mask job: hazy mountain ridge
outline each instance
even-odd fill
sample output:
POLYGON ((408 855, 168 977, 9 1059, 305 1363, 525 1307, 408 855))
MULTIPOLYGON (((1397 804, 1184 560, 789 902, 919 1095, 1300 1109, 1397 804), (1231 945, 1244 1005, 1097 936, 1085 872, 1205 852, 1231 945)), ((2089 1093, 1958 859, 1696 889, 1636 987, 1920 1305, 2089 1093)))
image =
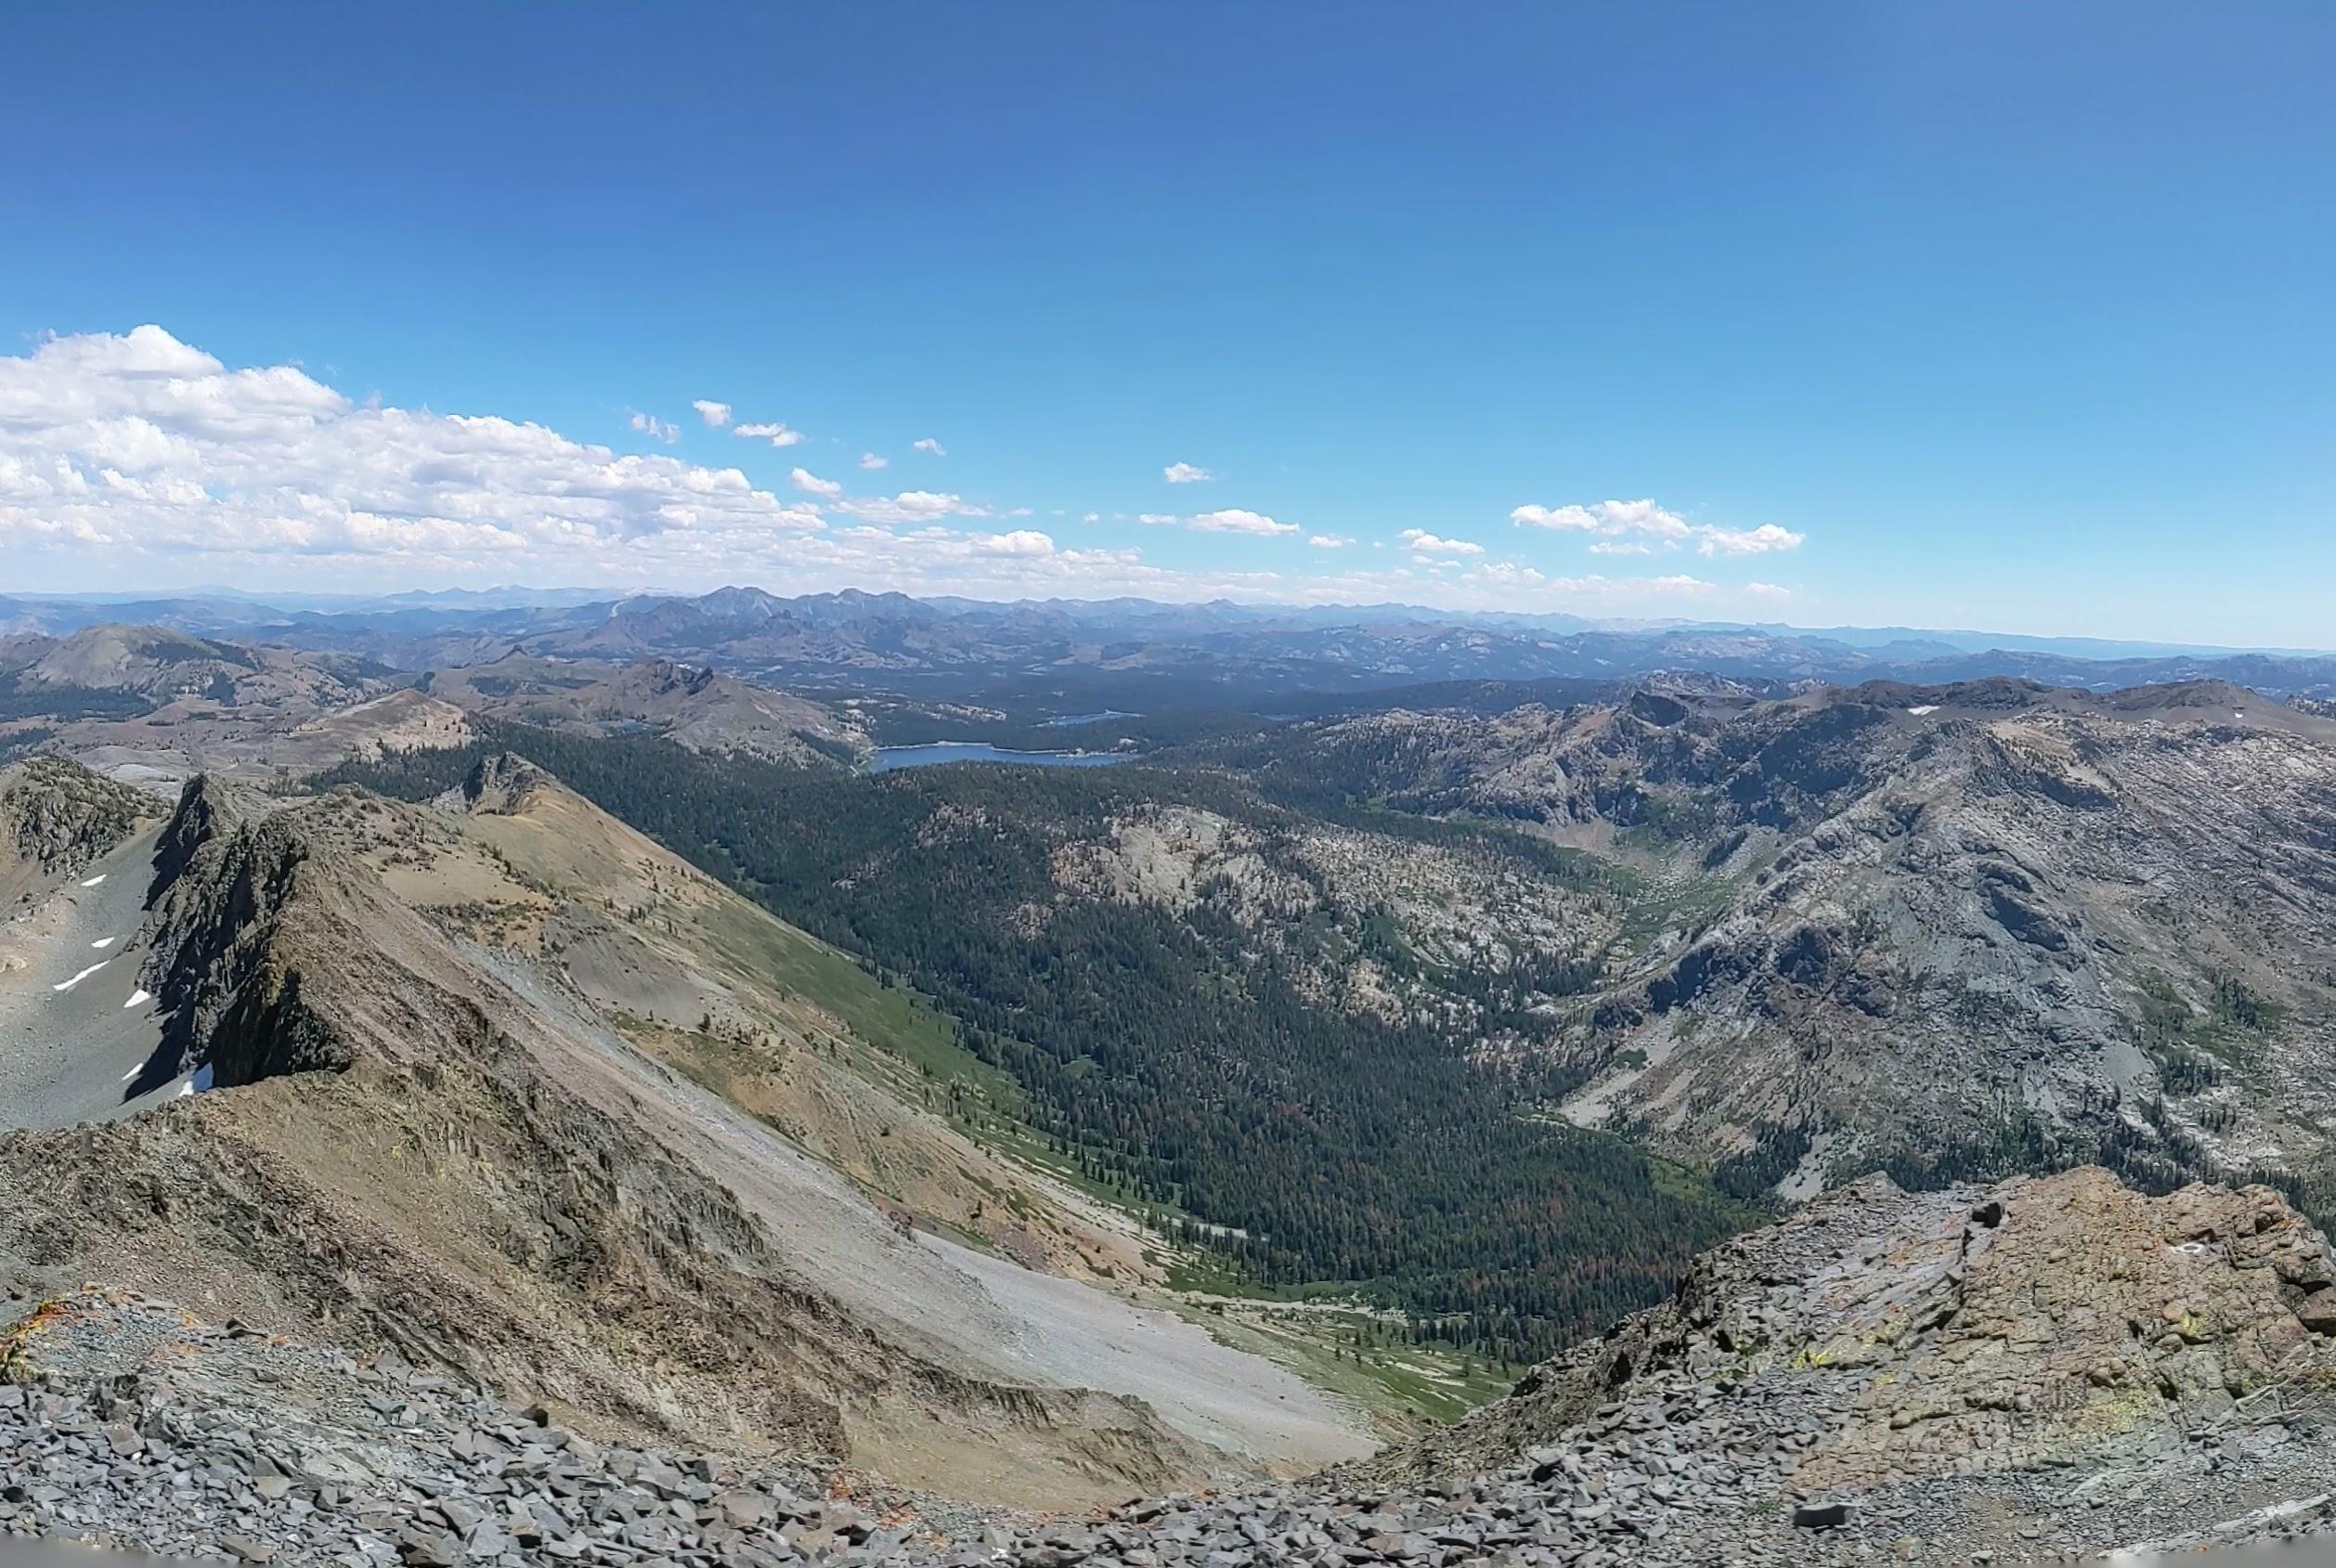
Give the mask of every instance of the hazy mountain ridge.
POLYGON ((1992 647, 1983 634, 1904 628, 1812 630, 1766 625, 1603 624, 1570 616, 1452 612, 1398 605, 1330 607, 1058 601, 1000 603, 847 591, 785 598, 738 586, 697 596, 651 594, 578 603, 565 593, 370 602, 277 615, 249 600, 146 601, 124 604, 59 600, 0 599, 0 627, 55 631, 131 616, 202 635, 350 654, 415 671, 495 659, 513 652, 623 662, 651 656, 707 665, 784 684, 906 683, 971 687, 1051 677, 1087 686, 1169 676, 1220 693, 1343 688, 1467 679, 1613 678, 1691 670, 1752 679, 1852 683, 1879 677, 1936 683, 2002 675, 2100 689, 2205 678, 2228 679, 2274 694, 2336 695, 2336 654, 2196 648, 2092 639, 2008 638, 1992 647))

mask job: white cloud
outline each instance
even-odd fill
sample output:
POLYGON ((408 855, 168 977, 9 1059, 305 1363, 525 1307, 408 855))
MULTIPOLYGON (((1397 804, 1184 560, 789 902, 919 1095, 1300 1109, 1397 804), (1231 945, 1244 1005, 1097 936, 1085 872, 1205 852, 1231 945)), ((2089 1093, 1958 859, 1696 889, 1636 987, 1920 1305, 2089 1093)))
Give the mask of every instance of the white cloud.
POLYGON ((929 523, 950 516, 981 517, 990 515, 990 509, 968 503, 957 494, 911 490, 890 497, 856 498, 837 502, 836 510, 870 522, 892 524, 929 523))
POLYGON ((790 478, 797 489, 830 499, 842 497, 844 487, 840 482, 822 478, 798 466, 791 470, 790 478))
POLYGON ((1052 538, 1045 532, 1032 529, 1019 529, 1003 533, 971 536, 977 552, 1011 556, 1042 556, 1054 554, 1055 547, 1052 538))
POLYGON ((1093 525, 1100 522, 1100 513, 1092 511, 1084 513, 1080 520, 1083 524, 1093 525))
POLYGON ((1797 550, 1805 540, 1805 536, 1768 523, 1749 530, 1706 529, 1702 532, 1698 551, 1707 556, 1720 554, 1735 555, 1797 550))
POLYGON ((1311 548, 1327 551, 1340 550, 1352 546, 1356 541, 1352 538, 1324 534, 1310 536, 1306 542, 1311 548))
POLYGON ((1196 515, 1189 520, 1188 526, 1195 531, 1215 533, 1231 533, 1262 537, 1290 535, 1301 532, 1297 525, 1279 522, 1273 518, 1252 511, 1238 509, 1226 509, 1196 515))
POLYGON ((668 445, 678 442, 680 432, 678 426, 645 413, 634 411, 629 414, 629 425, 635 432, 652 436, 668 445))
POLYGON ((863 453, 859 460, 859 467, 865 471, 876 471, 889 467, 889 460, 882 456, 872 451, 863 453))
POLYGON ((938 440, 928 437, 915 440, 913 444, 913 450, 937 457, 946 456, 945 450, 938 440))
POLYGON ((1143 525, 1153 526, 1166 526, 1177 525, 1182 519, 1175 513, 1165 513, 1145 512, 1138 514, 1136 521, 1143 525))
POLYGON ((805 439, 803 434, 782 422, 738 423, 732 433, 741 438, 764 439, 774 448, 783 448, 798 445, 805 439))
POLYGON ((1745 583, 1742 592, 1758 599, 1775 601, 1788 600, 1794 597, 1793 590, 1787 587, 1758 581, 1745 583))
MULTIPOLYGON (((853 587, 1002 599, 1132 595, 1187 602, 1222 597, 1252 603, 1360 603, 1394 601, 1452 608, 1531 609, 1575 602, 1612 614, 1655 613, 1698 600, 1749 608, 1773 602, 1767 589, 1723 590, 1688 578, 1538 579, 1531 567, 1414 555, 1402 548, 1303 553, 1287 571, 1239 566, 1232 551, 1194 570, 1154 565, 1136 548, 1077 548, 954 494, 920 490, 867 498, 773 495, 733 467, 704 466, 660 449, 626 454, 521 420, 360 403, 292 365, 232 369, 155 326, 127 333, 51 338, 0 362, 0 572, 11 589, 150 588, 222 579, 254 587, 357 590, 525 581, 695 590, 738 582, 798 592, 853 587)), ((1251 512, 1239 526, 1309 535, 1251 512)))
MULTIPOLYGON (((1612 578, 1595 574, 1579 577, 1543 577, 1536 573, 1533 580, 1547 591, 1576 598, 1612 602, 1642 601, 1683 597, 1698 597, 1717 592, 1717 585, 1685 575, 1642 577, 1612 578)), ((1480 567, 1477 577, 1498 572, 1499 567, 1480 567)))
POLYGON ((1512 525, 1555 530, 1607 535, 1639 534, 1674 539, 1687 538, 1696 530, 1685 519, 1648 499, 1633 500, 1609 500, 1588 504, 1567 504, 1551 508, 1532 503, 1514 508, 1510 514, 1512 525))
POLYGON ((693 401, 692 407, 700 416, 707 426, 719 429, 728 425, 733 418, 733 410, 729 404, 705 399, 693 401))
POLYGON ((539 424, 357 403, 290 366, 232 370, 152 325, 128 332, 47 339, 24 356, 0 357, 0 547, 71 540, 114 551, 117 573, 139 554, 227 559, 292 555, 316 561, 396 556, 441 562, 591 558, 649 538, 675 542, 684 554, 716 538, 819 530, 821 519, 754 486, 742 473, 573 441, 539 424))
POLYGON ((1468 541, 1442 538, 1421 529, 1410 528, 1402 531, 1400 538, 1415 554, 1429 556, 1460 557, 1480 557, 1486 552, 1483 546, 1468 541))
POLYGON ((1599 536, 1600 541, 1590 546, 1591 552, 1609 555, 1652 553, 1657 549, 1675 550, 1693 538, 1700 553, 1707 555, 1758 553, 1797 549, 1806 537, 1770 523, 1746 531, 1693 523, 1648 499, 1547 506, 1530 503, 1512 509, 1512 525, 1599 536))
POLYGON ((1181 461, 1177 461, 1165 466, 1162 471, 1163 477, 1169 484, 1185 484, 1205 482, 1213 478, 1213 473, 1207 469, 1181 461))

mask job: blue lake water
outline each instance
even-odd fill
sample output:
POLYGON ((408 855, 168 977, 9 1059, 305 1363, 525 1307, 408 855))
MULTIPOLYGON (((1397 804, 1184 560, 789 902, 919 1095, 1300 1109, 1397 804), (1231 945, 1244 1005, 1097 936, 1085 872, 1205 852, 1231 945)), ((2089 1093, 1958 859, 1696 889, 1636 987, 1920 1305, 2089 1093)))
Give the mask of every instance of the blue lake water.
POLYGON ((1094 723, 1110 719, 1142 717, 1136 713, 1108 709, 1094 713, 1058 716, 1043 720, 1045 727, 1068 727, 1094 723))
POLYGON ((1008 750, 982 743, 947 742, 877 748, 867 769, 872 772, 953 763, 987 762, 1063 767, 1100 767, 1131 760, 1130 754, 1105 752, 1071 752, 1008 750))

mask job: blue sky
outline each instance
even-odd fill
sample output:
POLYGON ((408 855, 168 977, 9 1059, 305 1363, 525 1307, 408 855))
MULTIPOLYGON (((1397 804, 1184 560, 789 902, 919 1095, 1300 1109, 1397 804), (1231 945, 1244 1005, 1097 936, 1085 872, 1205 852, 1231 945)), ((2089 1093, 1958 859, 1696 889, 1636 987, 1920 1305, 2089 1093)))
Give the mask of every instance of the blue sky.
POLYGON ((2293 645, 2336 644, 2336 109, 2325 88, 2336 13, 2326 6, 2124 4, 1483 6, 1004 5, 720 8, 71 8, 0 19, 14 80, 0 107, 10 165, 0 234, 0 579, 56 589, 217 582, 332 588, 513 580, 1091 594, 1393 599, 1606 615, 1917 624, 2293 645))

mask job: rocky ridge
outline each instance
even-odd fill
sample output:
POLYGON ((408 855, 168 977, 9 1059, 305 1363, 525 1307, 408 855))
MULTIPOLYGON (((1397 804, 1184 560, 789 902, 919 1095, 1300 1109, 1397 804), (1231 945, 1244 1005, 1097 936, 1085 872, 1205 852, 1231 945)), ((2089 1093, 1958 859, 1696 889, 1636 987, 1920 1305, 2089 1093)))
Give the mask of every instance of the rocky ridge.
POLYGON ((29 896, 34 882, 70 875, 126 840, 143 822, 161 814, 161 803, 129 787, 105 780, 62 757, 38 756, 0 771, 0 890, 29 896))
POLYGON ((1774 701, 1643 688, 1620 701, 1494 714, 1388 712, 1291 730, 1267 747, 1262 765, 1409 812, 1500 819, 1629 866, 1644 880, 1622 939, 1605 941, 1597 986, 1554 1005, 1567 1021, 1554 1050, 1593 1077, 1565 1111, 1578 1122, 1634 1133, 1695 1164, 1739 1163, 1737 1183, 1795 1199, 1883 1165, 1932 1181, 2002 1170, 2006 1137, 2030 1167, 2100 1159, 2155 1184, 2277 1172, 2311 1186, 2336 1175, 2325 1126, 2336 982, 2336 724, 2213 680, 2096 694, 1991 680, 1939 688, 1880 682, 1774 701))
POLYGON ((188 785, 157 848, 140 980, 168 1013, 155 1079, 186 1077, 188 1097, 122 1121, 0 1136, 0 1283, 40 1293, 93 1277, 357 1349, 392 1345, 414 1363, 570 1406, 595 1431, 641 1436, 685 1432, 748 1452, 880 1456, 890 1472, 1087 1496, 1239 1468, 1166 1426, 1143 1401, 1034 1377, 1018 1320, 842 1182, 639 1053, 539 970, 454 936, 393 892, 362 845, 427 844, 448 835, 431 811, 346 791, 290 807, 204 779, 188 785), (911 1299, 952 1319, 945 1332, 920 1324, 911 1299), (822 1281, 831 1267, 848 1278, 849 1302, 822 1281))
POLYGON ((762 1568, 769 1562, 1069 1565, 1478 1564, 2005 1562, 2072 1561, 2123 1549, 2229 1544, 2336 1532, 2328 1478, 2336 1449, 2336 1261, 2324 1239, 2267 1190, 2195 1187, 2151 1200, 2091 1172, 1912 1195, 1875 1178, 1701 1258, 1674 1299, 1529 1375, 1512 1395, 1453 1429, 1307 1483, 1134 1502, 1100 1516, 1030 1519, 901 1494, 844 1471, 590 1443, 541 1409, 520 1410, 390 1356, 361 1359, 201 1322, 141 1297, 84 1293, 45 1306, 9 1337, 0 1404, 0 1526, 285 1563, 672 1563, 681 1568, 762 1568))

